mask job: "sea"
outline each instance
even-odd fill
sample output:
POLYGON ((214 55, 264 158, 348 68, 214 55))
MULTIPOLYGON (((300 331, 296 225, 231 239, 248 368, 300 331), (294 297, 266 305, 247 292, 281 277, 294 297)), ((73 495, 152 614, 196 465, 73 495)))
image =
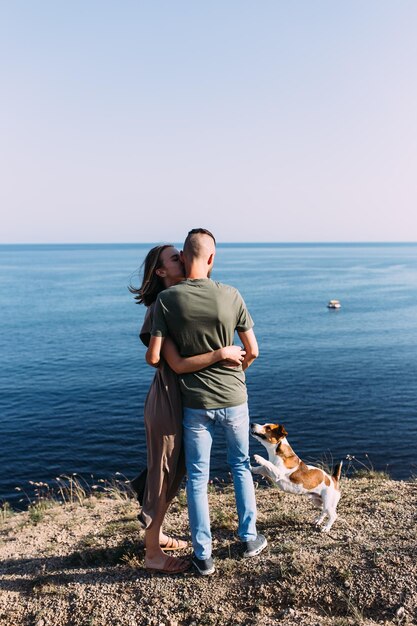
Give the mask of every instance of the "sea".
MULTIPOLYGON (((284 423, 292 447, 305 462, 332 464, 344 459, 347 474, 361 468, 388 472, 393 479, 410 480, 417 476, 417 244, 239 244, 219 244, 212 278, 238 287, 254 320, 261 355, 246 373, 251 421, 284 423), (327 309, 330 298, 341 301, 340 310, 327 309)), ((137 335, 146 310, 135 302, 127 286, 139 284, 141 263, 152 244, 94 245, 0 245, 0 460, 0 499, 20 508, 31 498, 34 482, 53 482, 58 476, 76 474, 88 482, 108 480, 117 475, 129 481, 146 465, 143 406, 154 372, 144 361, 145 350, 137 335)), ((230 477, 221 431, 217 432, 213 446, 211 472, 213 480, 227 481, 230 477)), ((260 444, 251 439, 251 453, 265 453, 260 444)))

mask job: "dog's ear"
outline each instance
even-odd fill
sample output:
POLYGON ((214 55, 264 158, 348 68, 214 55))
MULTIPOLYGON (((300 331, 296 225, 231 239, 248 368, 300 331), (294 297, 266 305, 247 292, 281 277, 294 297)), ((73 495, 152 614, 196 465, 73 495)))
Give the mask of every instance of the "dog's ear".
POLYGON ((278 443, 280 440, 284 438, 287 433, 285 429, 284 429, 281 425, 277 424, 271 428, 271 438, 272 442, 278 443))
POLYGON ((286 437, 287 433, 288 434, 284 426, 279 424, 278 429, 280 437, 281 438, 286 437))

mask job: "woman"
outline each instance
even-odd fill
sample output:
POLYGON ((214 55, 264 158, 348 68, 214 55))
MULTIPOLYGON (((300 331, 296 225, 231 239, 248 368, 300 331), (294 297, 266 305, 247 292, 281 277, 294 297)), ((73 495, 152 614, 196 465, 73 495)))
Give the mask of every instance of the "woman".
MULTIPOLYGON (((174 343, 168 336, 163 343, 162 356, 146 399, 144 411, 148 461, 147 476, 140 517, 145 527, 145 544, 146 550, 145 565, 148 570, 174 574, 186 571, 190 565, 188 558, 175 558, 167 555, 164 551, 186 548, 186 542, 165 535, 162 531, 162 525, 169 503, 173 499, 184 476, 185 470, 182 446, 182 407, 178 380, 176 374, 194 372, 226 359, 231 365, 238 365, 242 362, 245 352, 238 346, 229 346, 221 349, 187 358, 181 357, 174 343)), ((159 292, 184 280, 184 270, 178 250, 173 245, 160 245, 150 250, 145 259, 142 284, 139 289, 129 288, 135 295, 136 302, 145 304, 148 308, 140 334, 142 342, 148 347, 151 335, 153 307, 159 292)))

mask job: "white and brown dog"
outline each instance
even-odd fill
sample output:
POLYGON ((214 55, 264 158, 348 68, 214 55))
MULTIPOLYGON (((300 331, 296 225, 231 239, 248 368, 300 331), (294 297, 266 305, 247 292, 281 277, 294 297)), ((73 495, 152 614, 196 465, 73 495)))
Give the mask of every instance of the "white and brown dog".
POLYGON ((336 508, 341 495, 339 485, 341 473, 342 461, 335 467, 332 476, 318 468, 304 463, 293 451, 286 438, 287 432, 282 424, 251 424, 251 434, 264 445, 268 452, 268 460, 258 455, 254 455, 254 460, 260 465, 250 468, 254 474, 259 474, 276 483, 283 491, 295 494, 304 494, 309 496, 315 505, 322 509, 320 516, 314 521, 319 527, 328 516, 328 522, 320 529, 326 533, 330 530, 337 517, 336 508))

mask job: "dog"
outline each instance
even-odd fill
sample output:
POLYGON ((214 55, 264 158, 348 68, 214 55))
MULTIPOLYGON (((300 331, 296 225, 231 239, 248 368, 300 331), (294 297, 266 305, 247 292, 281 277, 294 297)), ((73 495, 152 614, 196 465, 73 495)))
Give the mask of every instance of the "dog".
POLYGON ((284 491, 295 494, 304 494, 309 496, 315 506, 322 509, 320 515, 314 522, 319 528, 326 518, 328 519, 325 525, 320 528, 324 532, 329 532, 337 517, 336 508, 341 495, 339 486, 342 466, 342 462, 336 465, 331 476, 321 469, 304 463, 295 453, 286 439, 287 433, 283 425, 275 424, 267 424, 263 425, 251 423, 251 434, 268 450, 268 461, 259 455, 254 455, 255 462, 259 464, 251 469, 252 473, 261 475, 275 483, 284 491))

